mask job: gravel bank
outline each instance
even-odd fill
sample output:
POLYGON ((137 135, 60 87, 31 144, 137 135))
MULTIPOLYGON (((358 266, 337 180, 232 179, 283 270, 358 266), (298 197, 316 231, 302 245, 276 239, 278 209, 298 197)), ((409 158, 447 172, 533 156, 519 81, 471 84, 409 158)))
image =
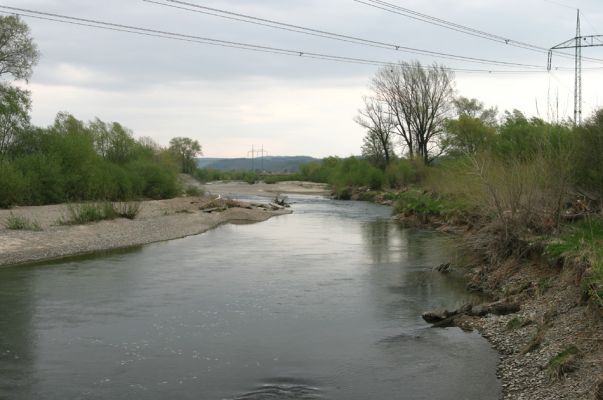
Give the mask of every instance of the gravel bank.
MULTIPOLYGON (((576 273, 570 268, 562 270, 538 263, 527 263, 522 265, 518 264, 508 273, 494 291, 496 297, 520 303, 522 308, 519 312, 502 316, 489 315, 483 318, 463 317, 457 324, 467 329, 477 329, 501 355, 497 373, 502 382, 502 399, 549 400, 565 399, 580 400, 598 400, 597 394, 603 378, 603 324, 600 307, 586 303, 581 289, 576 283, 576 273), (565 371, 556 371, 550 364, 563 350, 573 346, 577 349, 577 353, 567 365, 565 371)), ((493 285, 492 280, 501 278, 484 278, 482 273, 477 273, 483 278, 473 279, 483 286, 493 285)))
POLYGON ((66 207, 62 205, 31 207, 21 207, 10 210, 0 210, 0 266, 33 262, 141 245, 199 234, 224 223, 241 221, 252 222, 260 222, 275 216, 290 213, 286 210, 271 211, 258 208, 230 208, 221 212, 207 213, 199 210, 212 199, 188 197, 167 200, 143 202, 141 212, 135 220, 119 219, 83 225, 69 226, 60 225, 56 222, 67 213, 66 207), (38 222, 43 231, 16 231, 6 229, 3 223, 11 213, 38 222))

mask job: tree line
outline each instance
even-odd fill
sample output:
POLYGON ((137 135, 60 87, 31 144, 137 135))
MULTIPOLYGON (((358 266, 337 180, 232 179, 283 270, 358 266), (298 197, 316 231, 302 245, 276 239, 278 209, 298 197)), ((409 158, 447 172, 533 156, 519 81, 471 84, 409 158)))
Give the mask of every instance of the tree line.
POLYGON ((89 200, 127 200, 144 198, 157 199, 174 197, 182 192, 178 182, 178 172, 191 173, 196 169, 195 157, 201 153, 201 146, 196 140, 182 137, 173 138, 166 149, 147 137, 135 138, 133 132, 117 122, 105 122, 98 119, 88 122, 81 121, 68 113, 59 112, 53 124, 48 127, 36 127, 31 122, 31 92, 11 84, 11 80, 29 80, 40 56, 27 25, 15 16, 2 16, 0 20, 0 58, 0 111, 0 207, 9 207, 15 205, 36 205, 89 200))

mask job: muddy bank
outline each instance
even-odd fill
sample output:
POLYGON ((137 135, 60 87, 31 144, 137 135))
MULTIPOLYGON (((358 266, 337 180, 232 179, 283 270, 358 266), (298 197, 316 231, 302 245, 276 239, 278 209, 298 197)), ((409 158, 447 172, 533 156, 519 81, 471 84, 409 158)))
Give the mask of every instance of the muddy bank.
POLYGON ((57 222, 67 215, 67 206, 59 205, 32 207, 20 207, 9 210, 0 210, 0 266, 40 261, 141 245, 199 234, 224 223, 241 221, 250 222, 260 222, 275 216, 289 213, 289 210, 271 210, 242 203, 224 209, 213 207, 213 212, 207 212, 208 204, 213 199, 207 198, 186 197, 167 200, 142 202, 142 208, 135 220, 123 219, 124 218, 82 225, 62 225, 57 222), (4 226, 4 222, 11 214, 24 217, 39 224, 41 231, 8 230, 4 226))

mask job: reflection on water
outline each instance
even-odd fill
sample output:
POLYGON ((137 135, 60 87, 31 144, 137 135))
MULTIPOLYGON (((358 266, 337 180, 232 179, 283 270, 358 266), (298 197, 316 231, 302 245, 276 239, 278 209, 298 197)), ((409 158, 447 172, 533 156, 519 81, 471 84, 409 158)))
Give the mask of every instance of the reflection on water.
POLYGON ((461 283, 432 272, 432 266, 446 260, 450 247, 447 239, 431 233, 405 230, 388 220, 390 209, 365 203, 330 201, 311 197, 293 196, 295 213, 255 225, 228 225, 199 236, 145 247, 137 251, 43 265, 0 270, 0 398, 15 399, 330 399, 498 399, 499 388, 495 375, 496 355, 481 337, 454 329, 430 329, 419 317, 424 310, 470 301, 461 283))

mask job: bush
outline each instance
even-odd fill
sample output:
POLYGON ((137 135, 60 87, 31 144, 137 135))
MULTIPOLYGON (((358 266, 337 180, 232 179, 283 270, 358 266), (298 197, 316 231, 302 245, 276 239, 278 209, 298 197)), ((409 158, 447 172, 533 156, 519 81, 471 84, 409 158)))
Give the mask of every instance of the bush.
POLYGON ((395 212, 399 214, 410 215, 415 215, 422 218, 433 216, 440 216, 444 208, 443 203, 437 198, 431 194, 418 191, 412 190, 400 194, 395 205, 395 212))
POLYGON ((15 168, 12 164, 6 161, 0 161, 0 208, 7 208, 21 203, 26 196, 26 186, 27 184, 25 178, 22 173, 15 168))
POLYGON ((157 199, 170 198, 181 193, 177 180, 177 166, 169 152, 152 149, 132 139, 130 132, 116 123, 106 124, 99 120, 86 124, 67 114, 59 114, 53 126, 47 129, 28 129, 16 137, 8 152, 0 163, 0 207, 5 208, 14 205, 37 205, 52 204, 70 201, 125 201, 145 197, 157 199))
POLYGON ((575 345, 570 345, 566 347, 549 361, 547 368, 549 378, 553 380, 558 380, 563 378, 568 373, 576 369, 578 359, 580 355, 579 349, 575 345))
POLYGON ((59 223, 63 225, 74 225, 85 224, 98 221, 116 219, 117 214, 111 203, 107 202, 95 203, 71 204, 67 205, 67 216, 62 218, 59 223))
POLYGON ((33 221, 23 216, 16 216, 11 213, 6 219, 4 223, 5 228, 11 230, 21 230, 38 231, 42 230, 38 222, 34 220, 33 221))
POLYGON ((188 186, 185 192, 187 196, 196 197, 202 196, 205 194, 204 190, 196 186, 188 186))
POLYGON ((398 160, 393 161, 386 167, 385 174, 385 182, 391 189, 400 189, 412 185, 422 183, 426 174, 426 168, 421 160, 398 159, 398 160))
POLYGON ((132 220, 136 218, 140 212, 142 208, 142 202, 119 202, 112 205, 114 213, 118 216, 122 218, 126 218, 132 220))

